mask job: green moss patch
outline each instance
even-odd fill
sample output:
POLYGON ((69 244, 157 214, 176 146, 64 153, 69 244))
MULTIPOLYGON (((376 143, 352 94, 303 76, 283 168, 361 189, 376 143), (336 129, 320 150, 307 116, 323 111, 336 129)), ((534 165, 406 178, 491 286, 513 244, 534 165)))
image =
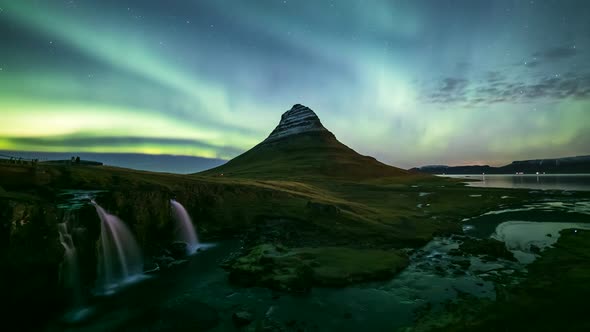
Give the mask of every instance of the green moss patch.
POLYGON ((343 247, 301 248, 289 249, 279 245, 263 244, 255 247, 246 255, 236 259, 224 266, 230 273, 230 281, 246 286, 259 286, 288 291, 307 291, 313 286, 344 286, 358 282, 387 279, 392 277, 408 265, 409 261, 406 255, 396 250, 355 249, 343 247))

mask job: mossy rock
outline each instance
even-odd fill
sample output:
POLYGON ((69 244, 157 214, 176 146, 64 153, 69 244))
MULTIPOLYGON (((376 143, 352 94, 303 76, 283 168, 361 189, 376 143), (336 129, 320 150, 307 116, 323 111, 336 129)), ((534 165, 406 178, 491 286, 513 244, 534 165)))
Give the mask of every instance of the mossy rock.
POLYGON ((297 248, 289 250, 283 247, 270 244, 263 244, 252 248, 248 254, 236 259, 225 266, 230 273, 229 277, 230 281, 246 286, 261 286, 284 291, 307 291, 313 286, 343 286, 358 282, 389 279, 408 265, 409 261, 407 256, 399 251, 374 250, 370 249, 356 249, 341 247, 297 248))

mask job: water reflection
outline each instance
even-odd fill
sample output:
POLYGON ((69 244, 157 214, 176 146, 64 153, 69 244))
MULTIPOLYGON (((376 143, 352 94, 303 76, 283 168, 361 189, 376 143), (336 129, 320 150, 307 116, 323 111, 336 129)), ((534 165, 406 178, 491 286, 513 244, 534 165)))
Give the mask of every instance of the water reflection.
POLYGON ((561 190, 584 191, 590 191, 590 174, 527 174, 505 175, 494 175, 485 174, 481 175, 444 175, 448 177, 466 179, 468 186, 477 187, 510 188, 519 188, 545 190, 561 190))

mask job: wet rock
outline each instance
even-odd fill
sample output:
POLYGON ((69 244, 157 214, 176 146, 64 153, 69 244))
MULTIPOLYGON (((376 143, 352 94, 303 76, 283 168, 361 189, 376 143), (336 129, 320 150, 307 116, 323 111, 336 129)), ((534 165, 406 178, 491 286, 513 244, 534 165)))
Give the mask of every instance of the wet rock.
POLYGON ((234 312, 232 316, 232 320, 235 326, 237 327, 241 327, 245 326, 249 324, 253 321, 253 316, 250 312, 246 311, 241 311, 239 312, 234 312))
POLYGON ((461 243, 458 249, 454 249, 449 252, 452 255, 460 255, 465 256, 469 255, 480 256, 484 256, 483 259, 490 261, 492 261, 500 258, 512 261, 516 261, 513 253, 508 250, 503 242, 490 238, 484 239, 480 239, 465 237, 462 244, 461 243))
POLYGON ((464 269, 468 269, 470 267, 471 263, 471 261, 469 260, 456 260, 458 261, 453 261, 454 263, 455 264, 459 266, 460 268, 464 269))
POLYGON ((173 258, 169 256, 160 256, 158 257, 154 257, 154 262, 158 265, 162 267, 166 267, 173 262, 174 262, 174 258, 173 258))
POLYGON ((171 253, 171 256, 177 259, 185 257, 188 253, 188 245, 186 242, 180 241, 176 241, 171 244, 169 249, 171 253))
POLYGON ((168 264, 167 268, 172 268, 184 265, 188 263, 188 260, 176 260, 168 264))
POLYGON ((445 269, 442 266, 438 265, 437 265, 434 270, 437 275, 444 276, 446 273, 445 269))
POLYGON ((541 250, 541 248, 533 244, 531 244, 529 248, 529 251, 534 254, 540 254, 541 250))
POLYGON ((466 274, 466 272, 462 270, 454 270, 453 273, 453 275, 457 276, 461 276, 466 274))

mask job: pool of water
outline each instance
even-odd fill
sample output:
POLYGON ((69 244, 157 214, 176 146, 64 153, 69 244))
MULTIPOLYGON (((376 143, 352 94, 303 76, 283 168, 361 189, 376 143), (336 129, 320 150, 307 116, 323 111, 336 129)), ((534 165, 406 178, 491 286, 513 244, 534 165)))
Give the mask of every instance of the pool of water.
POLYGON ((563 198, 559 200, 550 198, 516 207, 504 208, 487 212, 476 217, 464 219, 463 231, 468 235, 481 238, 491 237, 504 242, 509 250, 513 252, 515 256, 521 263, 529 264, 537 257, 539 252, 553 245, 558 239, 561 231, 568 229, 574 232, 579 229, 590 229, 590 201, 583 199, 573 199, 563 198))
POLYGON ((531 263, 536 257, 537 250, 543 250, 551 246, 556 243, 562 230, 568 230, 575 233, 580 229, 590 230, 590 223, 552 222, 511 221, 507 221, 498 225, 492 237, 505 243, 507 248, 514 253, 515 257, 522 263, 531 263))

